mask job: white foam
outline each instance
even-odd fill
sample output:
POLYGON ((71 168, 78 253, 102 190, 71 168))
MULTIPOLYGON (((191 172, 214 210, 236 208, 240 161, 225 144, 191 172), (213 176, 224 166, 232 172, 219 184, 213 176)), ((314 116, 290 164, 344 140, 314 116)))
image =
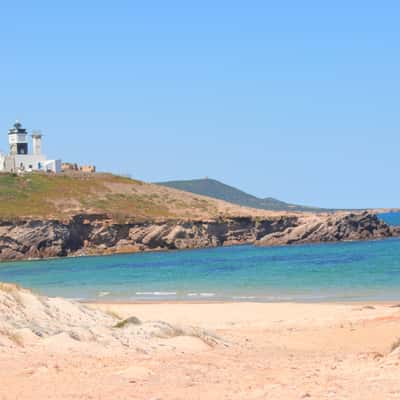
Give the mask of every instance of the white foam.
POLYGON ((157 291, 153 292, 137 292, 134 294, 141 296, 141 295, 148 296, 173 296, 177 294, 176 292, 168 292, 157 291))

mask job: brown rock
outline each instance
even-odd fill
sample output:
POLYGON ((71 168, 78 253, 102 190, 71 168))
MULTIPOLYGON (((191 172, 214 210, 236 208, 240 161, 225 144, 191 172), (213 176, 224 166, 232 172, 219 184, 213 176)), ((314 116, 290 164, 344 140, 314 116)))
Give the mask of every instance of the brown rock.
POLYGON ((317 215, 304 218, 299 220, 297 225, 284 230, 266 235, 256 243, 261 246, 284 245, 299 243, 326 242, 340 241, 363 240, 368 240, 389 237, 394 235, 394 231, 374 214, 366 212, 362 213, 336 214, 317 215))

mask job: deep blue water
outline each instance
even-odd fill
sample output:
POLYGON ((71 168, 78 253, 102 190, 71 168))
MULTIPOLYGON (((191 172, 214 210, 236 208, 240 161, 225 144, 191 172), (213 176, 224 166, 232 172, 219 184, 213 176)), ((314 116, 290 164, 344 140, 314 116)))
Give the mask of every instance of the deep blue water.
POLYGON ((36 290, 44 294, 83 299, 106 300, 206 300, 295 301, 368 300, 400 300, 400 238, 378 241, 306 245, 264 248, 244 246, 171 252, 56 259, 43 261, 17 262, 0 264, 0 281, 11 281, 36 290))
POLYGON ((379 217, 384 220, 387 224, 396 226, 400 226, 400 212, 388 212, 390 213, 385 213, 379 214, 379 217))

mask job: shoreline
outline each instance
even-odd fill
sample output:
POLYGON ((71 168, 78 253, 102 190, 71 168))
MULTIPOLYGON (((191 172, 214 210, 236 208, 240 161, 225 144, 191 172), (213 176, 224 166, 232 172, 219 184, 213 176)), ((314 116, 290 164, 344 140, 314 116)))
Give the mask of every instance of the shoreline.
POLYGON ((242 301, 214 300, 216 301, 208 300, 181 300, 183 301, 175 300, 168 300, 164 301, 156 300, 148 300, 138 301, 134 300, 130 301, 122 301, 118 300, 114 301, 106 301, 98 300, 100 301, 86 300, 73 300, 85 305, 102 306, 125 306, 156 305, 160 306, 165 305, 210 305, 214 304, 219 305, 236 305, 240 304, 255 305, 352 305, 356 304, 357 305, 386 306, 392 308, 400 308, 400 295, 398 300, 372 300, 336 301, 337 300, 329 301, 317 301, 313 302, 299 301, 300 302, 292 301, 270 301, 266 302, 256 301, 250 301, 246 300, 242 301))
POLYGON ((126 255, 133 255, 156 254, 162 253, 166 254, 205 250, 209 250, 221 248, 244 247, 251 247, 264 249, 285 248, 291 248, 307 246, 314 246, 325 245, 332 246, 340 244, 366 243, 373 242, 380 242, 400 240, 400 236, 391 236, 389 237, 385 237, 369 239, 342 240, 323 242, 325 241, 273 245, 259 246, 254 243, 234 243, 215 246, 211 246, 176 249, 167 249, 163 248, 157 249, 148 249, 129 251, 102 252, 91 254, 76 254, 72 253, 64 256, 44 257, 33 258, 35 257, 12 259, 4 259, 0 258, 0 266, 7 264, 11 264, 21 262, 34 262, 58 260, 63 260, 83 258, 108 257, 126 255))
MULTIPOLYGON (((210 246, 190 248, 174 249, 164 249, 166 248, 154 249, 133 250, 123 251, 125 250, 109 252, 107 249, 103 254, 102 252, 90 254, 75 254, 73 253, 63 256, 28 258, 24 258, 5 260, 0 258, 0 268, 2 264, 25 262, 33 262, 57 260, 81 258, 109 257, 123 255, 152 254, 164 253, 166 254, 178 252, 188 252, 198 250, 203 250, 220 248, 239 247, 249 246, 250 247, 256 247, 254 243, 235 243, 233 244, 225 244, 217 246, 210 246)), ((400 239, 400 237, 390 237, 386 238, 373 239, 377 240, 400 239)), ((309 243, 314 245, 324 244, 324 242, 309 243)), ((346 242, 365 242, 362 240, 354 240, 346 242)), ((328 242, 330 244, 341 243, 339 242, 328 242)), ((291 246, 298 246, 301 244, 295 244, 291 246)), ((344 243, 347 241, 342 241, 340 242, 344 243)), ((277 247, 279 246, 269 246, 272 247, 277 247)), ((281 247, 285 247, 283 244, 281 247)))

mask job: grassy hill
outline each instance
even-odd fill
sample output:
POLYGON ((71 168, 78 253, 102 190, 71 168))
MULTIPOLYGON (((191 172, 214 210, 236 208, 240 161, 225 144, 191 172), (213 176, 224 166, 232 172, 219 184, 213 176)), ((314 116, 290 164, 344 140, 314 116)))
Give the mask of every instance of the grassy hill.
POLYGON ((242 191, 238 189, 215 180, 209 178, 205 179, 161 182, 157 184, 193 193, 206 196, 222 200, 243 206, 266 210, 285 211, 322 211, 321 208, 303 206, 291 204, 272 198, 259 198, 242 191))
POLYGON ((212 218, 222 215, 254 215, 254 210, 243 209, 234 205, 213 199, 164 187, 110 174, 59 174, 55 175, 51 174, 34 173, 21 176, 13 174, 0 174, 0 220, 26 217, 43 218, 66 218, 77 213, 106 213, 121 221, 128 219, 141 220, 173 218, 182 218, 197 219, 212 218))

